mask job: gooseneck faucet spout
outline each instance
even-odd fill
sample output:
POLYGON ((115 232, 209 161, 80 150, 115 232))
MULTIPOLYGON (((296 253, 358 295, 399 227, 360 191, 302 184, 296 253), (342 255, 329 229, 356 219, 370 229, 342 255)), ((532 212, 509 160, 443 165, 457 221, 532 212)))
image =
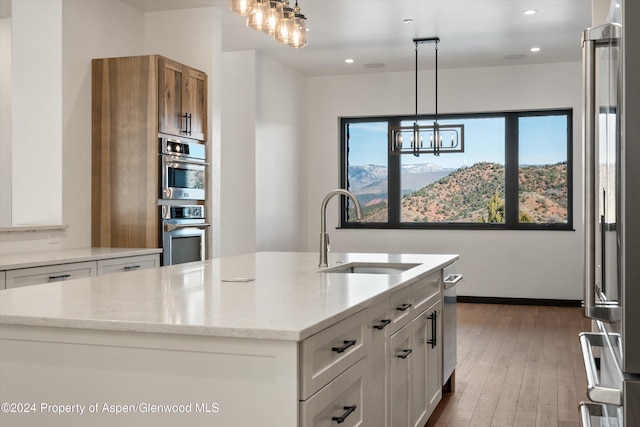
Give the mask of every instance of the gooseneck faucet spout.
POLYGON ((328 265, 327 258, 328 260, 328 254, 330 247, 329 240, 329 236, 326 230, 326 208, 329 201, 332 197, 339 194, 349 197, 354 202, 356 213, 356 221, 364 221, 364 214, 361 206, 355 195, 348 191, 343 189, 336 189, 325 196, 321 206, 321 222, 320 245, 320 256, 319 267, 327 267, 328 265))

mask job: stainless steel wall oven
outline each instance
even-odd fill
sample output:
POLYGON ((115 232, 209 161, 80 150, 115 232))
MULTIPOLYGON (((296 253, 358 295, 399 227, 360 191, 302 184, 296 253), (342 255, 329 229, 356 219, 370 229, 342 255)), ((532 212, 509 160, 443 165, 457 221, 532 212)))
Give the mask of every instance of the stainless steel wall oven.
POLYGON ((160 138, 160 181, 159 198, 165 200, 205 200, 206 188, 206 157, 204 144, 169 138, 160 138))
POLYGON ((206 233, 211 224, 206 223, 204 206, 200 205, 161 205, 162 219, 163 265, 170 265, 205 260, 206 254, 206 233))

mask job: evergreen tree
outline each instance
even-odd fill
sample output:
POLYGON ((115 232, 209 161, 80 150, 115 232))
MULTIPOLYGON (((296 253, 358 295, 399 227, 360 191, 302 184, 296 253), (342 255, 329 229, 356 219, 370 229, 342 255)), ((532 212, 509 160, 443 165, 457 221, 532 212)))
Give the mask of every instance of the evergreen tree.
POLYGON ((492 223, 504 223, 505 215, 505 208, 504 201, 499 195, 497 189, 495 194, 491 197, 487 204, 487 211, 488 215, 487 222, 492 223))

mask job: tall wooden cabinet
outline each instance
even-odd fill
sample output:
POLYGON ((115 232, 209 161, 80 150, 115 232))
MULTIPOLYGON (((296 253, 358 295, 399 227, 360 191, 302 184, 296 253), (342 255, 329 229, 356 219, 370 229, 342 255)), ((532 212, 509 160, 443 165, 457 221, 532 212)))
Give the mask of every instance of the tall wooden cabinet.
POLYGON ((92 247, 123 247, 154 248, 161 247, 159 232, 160 222, 158 205, 159 171, 159 133, 205 142, 207 132, 207 75, 202 72, 158 55, 95 59, 92 62, 92 247))

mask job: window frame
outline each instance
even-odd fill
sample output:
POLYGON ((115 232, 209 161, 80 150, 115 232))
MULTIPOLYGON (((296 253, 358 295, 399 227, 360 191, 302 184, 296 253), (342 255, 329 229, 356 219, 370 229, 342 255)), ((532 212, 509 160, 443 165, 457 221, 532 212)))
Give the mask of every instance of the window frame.
MULTIPOLYGON (((388 206, 388 222, 364 223, 348 222, 348 198, 341 195, 339 228, 358 229, 448 229, 479 230, 552 230, 573 231, 573 108, 560 108, 556 109, 522 110, 473 113, 438 114, 438 120, 452 120, 503 117, 505 122, 505 223, 471 223, 449 222, 429 223, 400 222, 402 197, 400 187, 400 155, 387 154, 388 206), (567 116, 567 223, 519 223, 519 138, 519 117, 554 116, 567 116), (398 206, 394 210, 391 206, 398 206)), ((415 121, 415 115, 390 116, 339 117, 340 183, 341 188, 348 189, 348 160, 347 125, 352 123, 387 122, 388 127, 396 125, 403 121, 415 121)), ((419 115, 417 120, 434 121, 434 115, 419 115)), ((421 154, 429 157, 433 154, 421 154)))

